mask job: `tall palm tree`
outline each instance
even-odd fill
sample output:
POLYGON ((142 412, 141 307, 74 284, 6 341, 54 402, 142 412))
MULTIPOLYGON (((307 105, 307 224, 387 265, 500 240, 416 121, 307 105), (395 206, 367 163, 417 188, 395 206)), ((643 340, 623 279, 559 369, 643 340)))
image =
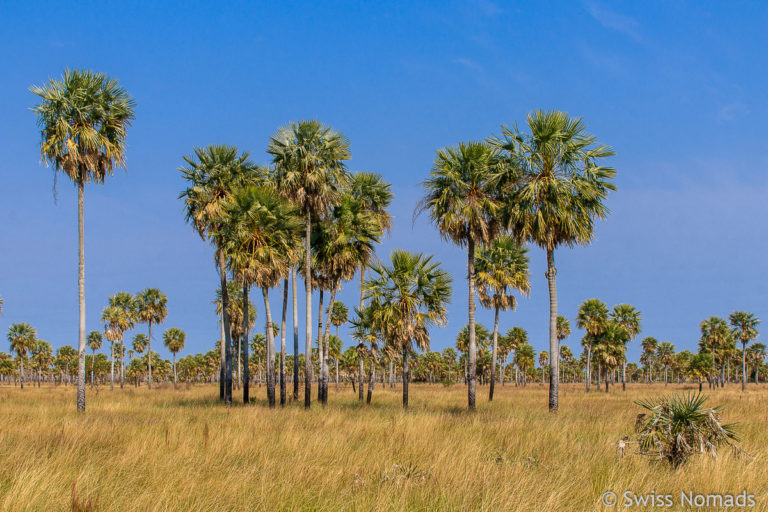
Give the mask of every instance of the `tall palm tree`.
POLYGON ((664 378, 665 386, 668 386, 668 369, 674 360, 675 348, 673 344, 669 342, 661 342, 656 349, 656 353, 657 359, 664 369, 664 378))
POLYGON ((187 166, 179 169, 183 178, 189 182, 189 186, 178 196, 185 201, 186 219, 204 240, 211 240, 216 246, 216 262, 220 275, 220 286, 224 307, 221 308, 221 340, 220 399, 229 405, 232 399, 232 344, 230 320, 228 315, 229 307, 229 299, 227 291, 226 264, 225 256, 221 249, 222 241, 215 239, 213 235, 221 230, 220 225, 222 221, 222 202, 230 196, 233 190, 248 185, 260 184, 263 180, 263 170, 249 160, 250 153, 239 153, 237 147, 224 145, 211 145, 205 148, 195 148, 193 157, 183 156, 187 166))
POLYGON ((658 339, 649 336, 642 339, 640 343, 641 343, 642 350, 640 358, 640 362, 648 368, 648 376, 647 380, 650 384, 652 380, 652 376, 651 372, 656 361, 656 349, 658 345, 658 339))
POLYGON ((175 327, 173 327, 166 330, 163 335, 164 345, 173 355, 174 390, 176 389, 177 381, 176 361, 177 353, 181 351, 184 347, 186 336, 184 331, 175 327))
POLYGON ((605 391, 609 391, 610 376, 615 368, 621 363, 625 352, 626 344, 629 340, 629 333, 625 327, 612 319, 609 319, 603 326, 601 331, 593 340, 591 344, 594 354, 598 362, 604 373, 605 391))
MULTIPOLYGON (((585 335, 582 342, 587 350, 586 391, 589 391, 591 383, 591 361, 592 351, 597 340, 604 331, 609 319, 608 307, 603 302, 598 299, 589 299, 582 303, 577 314, 577 327, 586 331, 585 335)), ((598 376, 598 386, 599 384, 599 374, 598 376)))
POLYGON ((44 160, 53 167, 55 174, 62 170, 78 187, 78 274, 79 314, 77 411, 85 411, 85 354, 86 340, 84 262, 84 186, 89 183, 103 184, 107 176, 111 176, 114 168, 125 165, 125 141, 127 129, 134 116, 134 101, 116 80, 99 73, 85 70, 65 70, 60 81, 51 79, 46 86, 33 86, 30 90, 42 99, 40 104, 33 109, 37 116, 37 123, 41 130, 41 153, 44 160))
POLYGON ((514 310, 516 306, 516 299, 512 292, 514 290, 524 295, 529 293, 530 287, 527 249, 508 235, 502 235, 487 247, 481 247, 476 256, 476 273, 477 285, 481 304, 485 307, 494 309, 493 346, 492 350, 489 401, 493 400, 496 372, 496 367, 498 347, 498 319, 500 310, 514 310))
POLYGON ((409 354, 414 343, 423 350, 429 349, 429 328, 433 325, 445 325, 447 318, 447 306, 450 300, 452 279, 449 274, 440 268, 440 263, 432 263, 432 257, 396 249, 390 254, 390 265, 378 264, 371 265, 372 277, 365 284, 366 299, 370 302, 366 307, 372 308, 374 327, 390 345, 397 349, 402 355, 403 389, 403 408, 408 408, 409 354))
POLYGON ((311 376, 312 372, 311 349, 311 331, 312 319, 311 296, 312 289, 311 274, 311 241, 312 219, 328 212, 337 201, 340 189, 346 184, 347 178, 344 162, 350 158, 349 142, 344 135, 315 120, 292 122, 287 126, 281 128, 271 137, 267 150, 272 157, 275 168, 276 183, 280 192, 295 203, 305 222, 304 258, 306 303, 305 386, 305 407, 309 409, 311 401, 311 376))
POLYGON ((700 327, 701 334, 700 343, 702 346, 711 352, 713 359, 713 367, 714 375, 711 380, 714 384, 722 387, 724 383, 718 373, 718 360, 719 358, 721 374, 724 366, 723 361, 723 352, 727 347, 732 338, 732 333, 725 321, 719 317, 713 316, 701 322, 700 327))
POLYGON ((539 364, 542 370, 542 378, 543 382, 546 382, 545 375, 546 377, 546 366, 548 363, 549 359, 549 355, 548 351, 541 351, 539 354, 539 364))
POLYGON ((93 356, 92 359, 91 386, 95 385, 95 357, 96 351, 102 347, 103 341, 103 334, 99 331, 92 331, 88 334, 87 341, 87 345, 92 351, 93 356))
POLYGON ((122 341, 124 332, 133 327, 133 320, 129 314, 119 306, 109 305, 102 310, 101 321, 104 325, 105 334, 107 339, 110 343, 110 363, 111 365, 110 390, 114 389, 114 365, 115 353, 114 346, 116 342, 122 341))
POLYGON ((744 392, 746 387, 746 345, 751 341, 757 338, 758 334, 757 330, 760 320, 754 314, 741 311, 737 311, 730 314, 729 321, 732 328, 734 337, 742 344, 742 392, 744 392))
POLYGON ((147 288, 138 293, 136 297, 136 317, 140 322, 148 324, 147 348, 148 355, 148 389, 151 390, 152 378, 151 343, 152 337, 152 324, 159 324, 163 322, 167 316, 167 299, 166 295, 156 288, 147 288))
MULTIPOLYGON (((351 174, 347 197, 353 204, 353 208, 348 208, 349 212, 359 217, 367 217, 367 222, 374 221, 383 234, 391 231, 392 217, 387 210, 393 198, 391 190, 391 185, 384 180, 381 175, 369 172, 359 172, 351 174)), ((365 346, 361 340, 358 347, 358 377, 359 387, 358 400, 363 401, 364 360, 365 346)), ((364 308, 364 291, 365 273, 373 253, 366 254, 361 254, 362 258, 360 265, 360 293, 359 310, 364 308)))
POLYGON ((766 346, 761 343, 753 343, 746 351, 749 364, 753 365, 755 373, 755 378, 754 380, 755 384, 759 384, 759 373, 760 367, 763 363, 766 357, 766 346))
POLYGON ((467 246, 469 349, 468 409, 475 410, 476 367, 477 353, 475 334, 475 248, 480 245, 489 245, 502 230, 499 214, 501 214, 500 183, 503 176, 501 155, 498 150, 483 142, 470 142, 438 150, 429 178, 423 183, 426 194, 417 208, 417 212, 428 211, 431 220, 437 227, 441 235, 461 247, 467 246))
POLYGON ((267 343, 267 391, 269 406, 275 407, 275 375, 274 332, 269 299, 269 289, 278 285, 281 279, 288 275, 291 263, 291 254, 299 239, 301 221, 294 205, 278 195, 272 189, 249 186, 235 191, 231 197, 223 204, 225 220, 223 227, 224 252, 231 261, 233 266, 243 277, 244 282, 252 283, 262 289, 265 310, 267 343))
MULTIPOLYGON (((611 180, 615 177, 615 170, 598 163, 604 158, 615 154, 608 146, 598 145, 596 137, 587 134, 581 118, 572 118, 565 112, 538 110, 528 115, 527 122, 530 133, 523 133, 516 128, 502 127, 502 136, 492 142, 507 153, 510 165, 520 173, 518 186, 510 188, 505 204, 509 230, 521 239, 537 245, 547 252, 547 277, 550 303, 549 336, 550 353, 557 353, 557 300, 554 252, 559 246, 587 245, 592 241, 594 221, 607 217, 608 209, 604 204, 608 191, 616 189, 611 180)), ((558 358, 552 357, 550 363, 549 411, 557 411, 559 382, 558 358)))
MULTIPOLYGON (((614 306, 610 317, 625 328, 629 334, 629 341, 633 341, 639 333, 641 329, 641 316, 640 311, 628 304, 619 304, 614 306)), ((622 390, 626 392, 626 357, 622 362, 622 390)))
POLYGON ((10 343, 10 349, 18 355, 20 362, 20 386, 23 391, 25 378, 24 371, 24 361, 27 356, 27 352, 33 351, 36 342, 37 336, 36 330, 28 323, 14 323, 9 328, 7 338, 10 343))
MULTIPOLYGON (((561 347, 562 343, 566 339, 570 336, 571 332, 571 328, 569 320, 564 316, 558 314, 557 321, 557 333, 558 347, 561 347)), ((564 376, 564 371, 562 368, 560 374, 564 376)), ((562 352, 560 348, 560 352, 562 352)), ((562 362, 562 356, 561 359, 562 362)))

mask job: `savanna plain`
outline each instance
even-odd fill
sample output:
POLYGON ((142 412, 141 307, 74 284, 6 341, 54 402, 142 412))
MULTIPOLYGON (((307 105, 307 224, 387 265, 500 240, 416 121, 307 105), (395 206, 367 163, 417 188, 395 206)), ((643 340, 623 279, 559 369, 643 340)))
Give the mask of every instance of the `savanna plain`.
POLYGON ((651 506, 607 507, 600 501, 603 492, 646 494, 673 493, 676 504, 663 510, 680 510, 679 492, 735 494, 746 490, 755 496, 754 510, 768 510, 768 429, 768 385, 759 385, 742 394, 736 385, 710 392, 709 406, 723 405, 723 420, 737 423, 743 449, 755 459, 735 458, 725 449, 715 459, 700 455, 677 469, 638 455, 636 445, 628 444, 624 457, 617 457, 617 440, 632 435, 639 408, 633 401, 668 393, 696 391, 693 385, 629 385, 627 391, 585 392, 581 384, 561 384, 560 412, 547 412, 547 387, 537 384, 498 387, 493 403, 487 402, 487 387, 479 387, 477 412, 466 412, 466 387, 412 384, 409 411, 402 411, 400 389, 376 389, 371 406, 361 405, 351 388, 331 389, 328 406, 304 410, 301 398, 282 409, 269 409, 265 403, 221 405, 216 385, 160 385, 155 389, 128 387, 111 391, 108 387, 90 391, 87 413, 79 415, 74 408, 75 386, 0 387, 0 508, 11 511, 62 510, 190 511, 195 510, 426 510, 542 511, 660 510, 651 506))

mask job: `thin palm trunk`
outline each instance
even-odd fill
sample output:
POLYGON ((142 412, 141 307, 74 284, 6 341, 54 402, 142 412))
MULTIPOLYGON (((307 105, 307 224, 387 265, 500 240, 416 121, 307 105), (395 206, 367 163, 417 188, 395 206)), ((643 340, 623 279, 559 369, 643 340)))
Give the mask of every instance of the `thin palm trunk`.
POLYGON ((375 378, 375 364, 372 355, 370 365, 370 374, 366 402, 368 405, 371 403, 374 386, 375 378))
POLYGON ((147 350, 148 368, 148 389, 151 390, 152 380, 152 375, 151 352, 151 343, 152 335, 151 337, 152 327, 152 320, 148 320, 148 346, 147 350))
POLYGON ((226 270, 226 263, 223 251, 218 252, 220 274, 221 286, 223 325, 225 340, 225 347, 224 351, 225 359, 225 372, 224 401, 227 406, 231 405, 232 401, 232 346, 230 321, 228 312, 229 306, 229 300, 227 287, 226 270))
POLYGON ((499 309, 500 308, 496 307, 494 317, 493 340, 492 354, 491 369, 491 374, 489 396, 489 401, 493 401, 494 390, 495 384, 497 352, 498 352, 498 327, 499 309))
POLYGON ((112 391, 114 387, 114 342, 111 342, 110 345, 111 372, 110 383, 110 391, 112 391))
POLYGON ((306 334, 305 357, 305 408, 309 408, 311 404, 311 376, 312 372, 311 349, 311 315, 312 311, 311 304, 311 275, 310 271, 311 265, 310 256, 311 219, 309 206, 305 206, 305 213, 306 224, 305 231, 305 252, 304 265, 305 273, 304 277, 305 281, 306 305, 306 334))
MULTIPOLYGON (((550 313, 549 332, 549 342, 550 354, 559 354, 557 335, 557 312, 556 271, 554 261, 554 250, 547 248, 547 276, 549 292, 550 313)), ((549 411, 554 412, 558 411, 559 377, 559 357, 550 357, 550 377, 549 400, 549 411)))
POLYGON ((221 331, 220 340, 220 363, 219 382, 220 400, 224 402, 225 394, 225 363, 226 359, 225 350, 226 346, 225 339, 224 325, 223 314, 223 307, 220 322, 221 331))
MULTIPOLYGON (((364 394, 363 390, 364 374, 363 345, 361 341, 358 346, 358 400, 363 402, 364 394)), ((360 297, 359 308, 362 312, 364 305, 364 294, 365 272, 365 266, 362 265, 360 273, 360 297)))
POLYGON ((622 359, 622 390, 626 392, 626 359, 622 359))
POLYGON ((747 378, 746 371, 746 355, 745 348, 746 344, 742 342, 742 392, 746 391, 745 390, 747 378))
POLYGON ((407 346, 403 348, 402 381, 403 379, 403 408, 407 410, 408 408, 408 385, 409 377, 408 354, 408 350, 407 346))
POLYGON ((81 178, 78 182, 78 278, 79 312, 78 349, 78 375, 77 408, 78 412, 84 412, 86 403, 85 394, 85 362, 86 334, 85 301, 84 266, 84 183, 81 178))
POLYGON ((469 410, 475 410, 476 379, 476 351, 475 320, 475 281, 474 258, 475 245, 474 240, 470 238, 468 242, 467 261, 467 266, 469 287, 468 306, 469 350, 469 374, 468 397, 468 406, 469 410))
POLYGON ((173 362, 174 382, 174 390, 178 389, 177 388, 177 381, 176 362, 176 352, 173 352, 173 362))
POLYGON ((280 405, 285 406, 287 398, 286 387, 285 358, 286 360, 286 326, 287 316, 288 294, 288 280, 286 277, 283 281, 283 300, 281 326, 281 340, 280 363, 280 405))
POLYGON ((291 267, 291 277, 292 303, 293 331, 294 347, 293 352, 294 356, 293 365, 293 399, 298 401, 299 385, 299 343, 298 320, 297 300, 296 279, 296 271, 295 267, 291 267))
POLYGON ((243 283, 243 336, 242 334, 243 345, 242 349, 243 353, 243 379, 242 383, 243 389, 243 403, 247 404, 250 400, 249 393, 250 382, 249 359, 249 345, 248 341, 249 335, 249 311, 248 294, 249 292, 247 284, 243 283))
POLYGON ((20 357, 20 365, 21 363, 20 371, 21 369, 20 376, 20 389, 23 390, 24 388, 24 382, 25 378, 24 371, 24 361, 23 357, 20 357))
POLYGON ((319 295, 319 303, 318 326, 317 334, 318 374, 317 378, 318 400, 322 402, 322 394, 323 390, 322 386, 323 364, 323 350, 324 348, 322 326, 323 328, 323 315, 324 291, 321 287, 319 295))
POLYGON ((267 373, 266 377, 267 383, 267 392, 269 407, 274 409, 275 405, 275 376, 274 337, 274 333, 272 325, 271 309, 269 303, 268 288, 262 288, 265 305, 267 344, 267 363, 266 361, 267 373))

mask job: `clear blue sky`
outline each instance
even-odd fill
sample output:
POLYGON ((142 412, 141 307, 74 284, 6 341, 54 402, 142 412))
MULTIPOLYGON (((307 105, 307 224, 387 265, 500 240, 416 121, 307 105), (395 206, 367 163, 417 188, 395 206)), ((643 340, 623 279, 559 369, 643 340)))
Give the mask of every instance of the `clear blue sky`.
MULTIPOLYGON (((252 152, 257 163, 269 163, 264 150, 271 132, 289 120, 316 118, 346 133, 353 143, 350 169, 379 171, 393 184, 395 225, 392 235, 378 250, 385 257, 394 246, 435 253, 456 278, 448 328, 433 331, 432 345, 437 351, 453 344, 456 332, 466 321, 465 257, 461 250, 442 242, 424 218, 410 222, 436 148, 497 133, 500 125, 522 121, 530 110, 556 108, 584 117, 590 131, 615 148, 618 191, 610 197, 611 217, 598 225, 592 246, 556 252, 560 312, 572 319, 581 301, 597 296, 609 304, 629 302, 643 311, 643 336, 649 335, 695 351, 701 319, 743 308, 768 320, 765 284, 768 251, 766 153, 768 9, 759 3, 714 2, 551 2, 534 4, 481 1, 471 2, 336 3, 251 2, 208 5, 193 2, 115 3, 4 2, 0 8, 0 191, 0 293, 7 303, 0 324, 3 337, 10 323, 27 320, 54 346, 77 342, 77 272, 76 189, 64 178, 58 182, 58 202, 53 201, 53 172, 41 165, 30 86, 60 75, 64 67, 91 68, 118 78, 137 101, 136 120, 128 135, 128 166, 105 185, 86 189, 86 289, 88 330, 101 328, 98 319, 109 293, 159 287, 169 296, 169 316, 163 328, 177 325, 188 333, 186 353, 208 350, 219 336, 212 301, 217 282, 211 249, 184 223, 182 203, 176 198, 184 185, 177 170, 194 146, 225 142, 252 152)), ((532 295, 500 320, 502 329, 523 325, 537 351, 546 348, 548 309, 543 252, 532 249, 532 295)), ((340 299, 356 304, 357 283, 348 284, 340 299)), ((581 331, 565 342, 578 354, 581 331)), ((479 319, 490 327, 492 314, 480 310, 479 319)), ((153 348, 166 355, 158 332, 153 348)), ((639 342, 632 344, 629 359, 637 359, 639 342)), ((260 327, 264 303, 258 303, 260 327)))

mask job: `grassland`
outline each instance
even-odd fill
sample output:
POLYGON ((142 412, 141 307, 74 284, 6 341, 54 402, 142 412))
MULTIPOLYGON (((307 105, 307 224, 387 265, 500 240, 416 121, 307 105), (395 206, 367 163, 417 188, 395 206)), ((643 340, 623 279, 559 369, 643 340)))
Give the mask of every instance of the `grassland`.
POLYGON ((305 411, 299 402, 284 409, 269 410, 262 401, 246 407, 239 403, 227 410, 218 403, 216 386, 171 387, 90 391, 86 415, 74 412, 74 387, 0 388, 0 506, 1 510, 73 510, 73 487, 78 504, 96 510, 164 511, 297 510, 389 510, 582 511, 622 509, 604 507, 599 500, 604 491, 664 492, 738 493, 745 489, 757 496, 756 510, 768 510, 768 386, 741 394, 736 386, 712 393, 711 404, 724 404, 724 419, 739 422, 743 448, 757 457, 750 464, 724 453, 716 460, 704 456, 676 471, 633 454, 618 461, 614 442, 631 433, 638 409, 633 400, 684 387, 633 386, 625 393, 585 393, 580 386, 565 386, 558 415, 546 412, 546 388, 535 383, 526 388, 502 387, 492 405, 481 399, 476 414, 465 413, 465 390, 462 386, 412 385, 410 411, 401 411, 399 390, 376 390, 372 406, 360 406, 350 388, 331 392, 328 406, 305 411))

